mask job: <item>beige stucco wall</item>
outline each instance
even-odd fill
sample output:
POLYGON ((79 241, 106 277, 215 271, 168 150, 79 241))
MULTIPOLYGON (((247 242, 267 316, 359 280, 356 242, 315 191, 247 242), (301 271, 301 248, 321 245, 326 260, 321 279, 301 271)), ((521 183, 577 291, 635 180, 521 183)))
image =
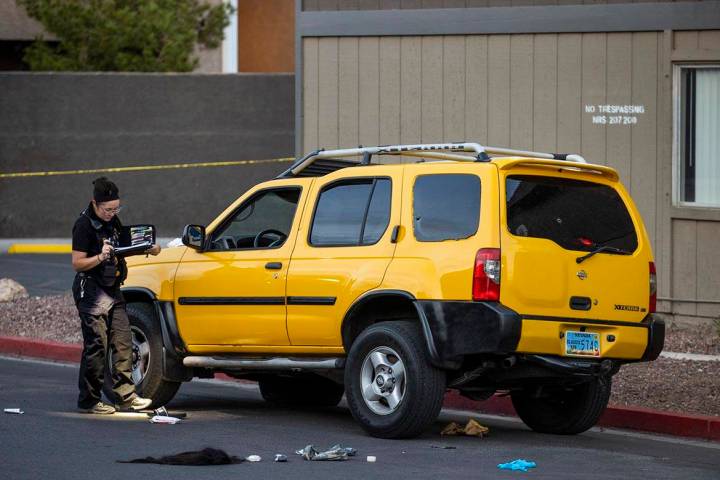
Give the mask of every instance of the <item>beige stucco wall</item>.
POLYGON ((41 24, 27 15, 24 8, 17 6, 15 0, 0 0, 0 40, 32 40, 39 35, 43 34, 46 39, 53 39, 54 37, 45 33, 41 24))
POLYGON ((672 205, 673 131, 672 62, 679 54, 720 60, 720 31, 697 32, 667 32, 385 37, 304 38, 302 48, 302 129, 303 151, 325 147, 468 140, 490 145, 581 154, 590 162, 616 167, 642 214, 654 248, 659 271, 660 297, 694 301, 660 302, 661 310, 696 320, 720 315, 720 255, 712 254, 720 237, 720 211, 677 208, 672 205), (603 124, 592 121, 603 105, 631 105, 641 107, 642 113, 621 116, 620 124, 603 124))

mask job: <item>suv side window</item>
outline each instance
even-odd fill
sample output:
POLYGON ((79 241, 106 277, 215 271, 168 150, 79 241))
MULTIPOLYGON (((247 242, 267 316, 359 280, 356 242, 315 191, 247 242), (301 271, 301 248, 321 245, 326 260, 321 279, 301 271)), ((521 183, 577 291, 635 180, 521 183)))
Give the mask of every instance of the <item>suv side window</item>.
POLYGON ((230 216, 228 220, 213 233, 210 243, 210 251, 280 247, 288 237, 301 193, 301 188, 292 187, 288 188, 270 189, 259 192, 242 205, 230 216))
POLYGON ((413 193, 413 227, 415 238, 422 242, 432 242, 463 239, 474 235, 477 231, 479 222, 481 185, 479 177, 469 174, 437 174, 418 176, 415 182, 413 193))
POLYGON ((309 239, 309 243, 314 246, 347 246, 370 245, 378 242, 386 230, 389 223, 391 204, 391 180, 384 178, 356 179, 334 183, 323 189, 317 202, 309 239))

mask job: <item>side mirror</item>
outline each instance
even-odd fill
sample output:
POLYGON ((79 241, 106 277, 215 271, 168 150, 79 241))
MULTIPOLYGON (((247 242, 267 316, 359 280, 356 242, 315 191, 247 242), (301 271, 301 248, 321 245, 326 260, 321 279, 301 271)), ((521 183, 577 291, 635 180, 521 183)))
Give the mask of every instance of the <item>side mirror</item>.
POLYGON ((205 243, 205 227, 198 225, 186 225, 184 228, 182 238, 182 243, 187 246, 201 252, 205 243))

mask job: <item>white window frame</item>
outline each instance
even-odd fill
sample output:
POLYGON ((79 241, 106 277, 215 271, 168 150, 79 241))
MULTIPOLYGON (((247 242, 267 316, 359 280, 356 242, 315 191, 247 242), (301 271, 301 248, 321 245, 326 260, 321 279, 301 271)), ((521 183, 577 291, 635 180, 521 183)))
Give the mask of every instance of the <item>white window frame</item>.
POLYGON ((236 11, 231 15, 229 24, 224 31, 224 38, 222 44, 222 69, 223 73, 238 73, 238 0, 224 0, 223 4, 230 4, 236 11))
POLYGON ((683 70, 692 69, 720 69, 720 62, 712 63, 677 63, 673 64, 673 131, 672 154, 673 158, 672 179, 672 200, 674 206, 684 208, 695 208, 705 210, 720 210, 720 205, 706 204, 698 202, 686 202, 682 200, 682 182, 684 181, 682 169, 683 162, 681 145, 683 140, 682 123, 683 116, 682 79, 682 74, 683 70))

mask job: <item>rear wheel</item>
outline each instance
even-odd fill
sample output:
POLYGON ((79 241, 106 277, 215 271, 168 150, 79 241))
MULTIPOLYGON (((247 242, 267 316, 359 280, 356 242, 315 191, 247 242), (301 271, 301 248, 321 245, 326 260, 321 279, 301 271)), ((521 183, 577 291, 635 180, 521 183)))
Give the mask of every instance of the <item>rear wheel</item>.
MULTIPOLYGON (((126 308, 129 319, 132 338, 132 378, 135 385, 136 392, 140 397, 152 399, 153 403, 149 408, 156 408, 165 405, 174 397, 182 383, 163 380, 163 345, 160 327, 152 306, 147 303, 129 303, 126 308)), ((108 355, 103 391, 107 398, 114 403, 119 403, 119 400, 112 390, 112 362, 111 355, 108 355)))
POLYGON ((607 406, 611 390, 611 377, 594 379, 588 382, 570 387, 544 387, 538 392, 519 391, 511 394, 512 402, 518 415, 526 425, 535 431, 543 433, 560 434, 577 434, 587 430, 595 425, 607 406))
POLYGON ((436 419, 441 407, 445 389, 445 372, 432 366, 419 326, 409 320, 375 323, 360 334, 350 349, 345 370, 346 396, 352 415, 369 434, 381 438, 407 438, 419 435, 436 419))
POLYGON ((329 379, 315 375, 289 376, 272 375, 261 378, 258 382, 261 394, 267 402, 286 405, 295 405, 313 407, 332 407, 337 405, 342 398, 344 391, 343 386, 329 379))

